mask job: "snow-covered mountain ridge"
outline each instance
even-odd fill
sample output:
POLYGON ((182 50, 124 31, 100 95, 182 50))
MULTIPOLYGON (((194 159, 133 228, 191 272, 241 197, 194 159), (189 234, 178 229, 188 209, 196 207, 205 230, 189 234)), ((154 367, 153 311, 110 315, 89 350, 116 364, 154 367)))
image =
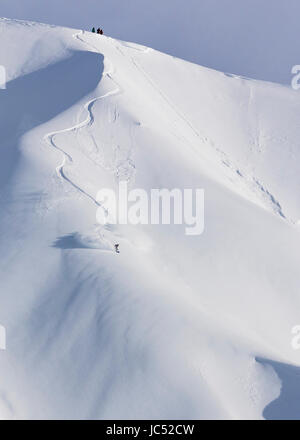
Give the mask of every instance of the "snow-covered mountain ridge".
POLYGON ((253 78, 285 84, 291 84, 291 67, 299 63, 298 34, 300 7, 298 0, 223 0, 151 0, 104 0, 100 1, 90 0, 54 0, 0 0, 1 16, 48 23, 73 28, 82 28, 90 30, 94 26, 103 28, 104 33, 117 39, 136 42, 189 61, 225 72, 229 72, 253 78))
POLYGON ((291 345, 293 327, 300 322, 299 274, 299 142, 300 134, 298 93, 284 86, 245 79, 204 68, 145 47, 82 31, 1 18, 0 64, 5 66, 8 81, 6 90, 0 90, 1 158, 0 189, 1 214, 0 223, 1 251, 0 322, 7 330, 7 349, 0 352, 0 416, 4 418, 273 418, 288 402, 289 417, 297 411, 292 396, 285 391, 286 377, 293 381, 300 354, 291 345), (114 188, 125 179, 131 188, 203 188, 205 192, 205 232, 199 237, 186 237, 181 226, 129 226, 101 227, 96 221, 96 193, 103 187, 114 188), (113 250, 114 242, 120 242, 121 253, 117 255, 113 250))

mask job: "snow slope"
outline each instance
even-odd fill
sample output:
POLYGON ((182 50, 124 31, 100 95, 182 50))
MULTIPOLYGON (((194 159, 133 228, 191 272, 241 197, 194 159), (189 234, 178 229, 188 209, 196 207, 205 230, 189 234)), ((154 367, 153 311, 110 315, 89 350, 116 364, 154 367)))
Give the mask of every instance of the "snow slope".
POLYGON ((133 41, 208 67, 249 77, 258 79, 290 84, 292 66, 299 64, 298 34, 300 10, 299 0, 141 0, 63 0, 51 0, 0 0, 0 15, 7 17, 37 21, 71 27, 90 29, 94 26, 102 26, 106 34, 119 39, 133 41))
POLYGON ((201 418, 231 419, 291 417, 297 414, 297 379, 300 356, 291 346, 291 329, 300 322, 299 269, 299 148, 300 126, 298 120, 300 105, 297 92, 278 85, 249 80, 207 69, 138 45, 75 30, 13 20, 1 19, 0 64, 5 65, 9 82, 6 90, 0 90, 1 205, 0 322, 7 330, 7 351, 0 351, 0 417, 5 418, 201 418), (120 180, 127 180, 131 188, 205 188, 205 232, 202 236, 189 237, 184 234, 184 226, 120 226, 103 228, 96 224, 96 193, 102 187, 116 188, 120 180), (121 254, 113 253, 114 242, 120 242, 121 254))

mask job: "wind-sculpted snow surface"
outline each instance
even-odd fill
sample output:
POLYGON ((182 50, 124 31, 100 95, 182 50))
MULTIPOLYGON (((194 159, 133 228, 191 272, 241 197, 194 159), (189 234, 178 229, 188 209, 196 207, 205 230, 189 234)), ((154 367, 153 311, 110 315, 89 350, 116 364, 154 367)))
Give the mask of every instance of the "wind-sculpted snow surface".
POLYGON ((0 417, 5 418, 161 418, 208 419, 276 418, 284 404, 284 417, 295 416, 297 398, 290 391, 300 363, 300 353, 291 344, 293 327, 300 323, 299 270, 299 171, 300 105, 297 92, 281 86, 230 76, 191 64, 144 47, 85 32, 24 22, 1 20, 0 64, 7 66, 8 88, 0 91, 1 216, 0 221, 0 323, 6 331, 6 350, 0 350, 0 417), (205 192, 205 231, 201 236, 189 237, 184 234, 184 225, 113 225, 104 227, 96 223, 97 193, 102 187, 116 189, 124 179, 131 189, 180 188, 203 188, 205 192), (120 255, 114 251, 114 243, 120 243, 120 255), (277 366, 284 365, 284 375, 277 366))

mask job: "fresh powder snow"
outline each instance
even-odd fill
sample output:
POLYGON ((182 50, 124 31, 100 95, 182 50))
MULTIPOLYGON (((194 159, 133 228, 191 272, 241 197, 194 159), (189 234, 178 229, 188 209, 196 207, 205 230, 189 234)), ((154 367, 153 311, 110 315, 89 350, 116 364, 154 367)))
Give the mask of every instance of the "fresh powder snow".
POLYGON ((80 30, 11 19, 0 19, 0 63, 6 70, 6 89, 0 89, 0 204, 0 322, 7 349, 0 349, 0 418, 133 419, 245 419, 299 418, 297 406, 300 353, 293 345, 293 329, 300 324, 299 268, 300 254, 299 144, 300 134, 300 102, 298 93, 288 86, 248 79, 202 67, 144 46, 80 30), (200 236, 186 236, 185 225, 100 225, 96 219, 98 191, 102 188, 117 188, 120 181, 126 181, 131 189, 142 188, 150 192, 152 188, 205 189, 205 230, 200 236), (113 248, 118 243, 120 254, 113 248))

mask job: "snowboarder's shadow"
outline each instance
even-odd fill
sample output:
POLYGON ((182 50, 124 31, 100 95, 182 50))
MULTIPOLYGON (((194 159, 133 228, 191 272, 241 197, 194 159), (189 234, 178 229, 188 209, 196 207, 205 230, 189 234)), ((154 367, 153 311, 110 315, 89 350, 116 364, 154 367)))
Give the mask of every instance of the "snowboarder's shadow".
POLYGON ((92 249, 110 252, 112 252, 113 249, 107 244, 93 238, 83 236, 75 232, 76 233, 71 233, 64 236, 58 237, 52 245, 52 247, 62 249, 92 249))

